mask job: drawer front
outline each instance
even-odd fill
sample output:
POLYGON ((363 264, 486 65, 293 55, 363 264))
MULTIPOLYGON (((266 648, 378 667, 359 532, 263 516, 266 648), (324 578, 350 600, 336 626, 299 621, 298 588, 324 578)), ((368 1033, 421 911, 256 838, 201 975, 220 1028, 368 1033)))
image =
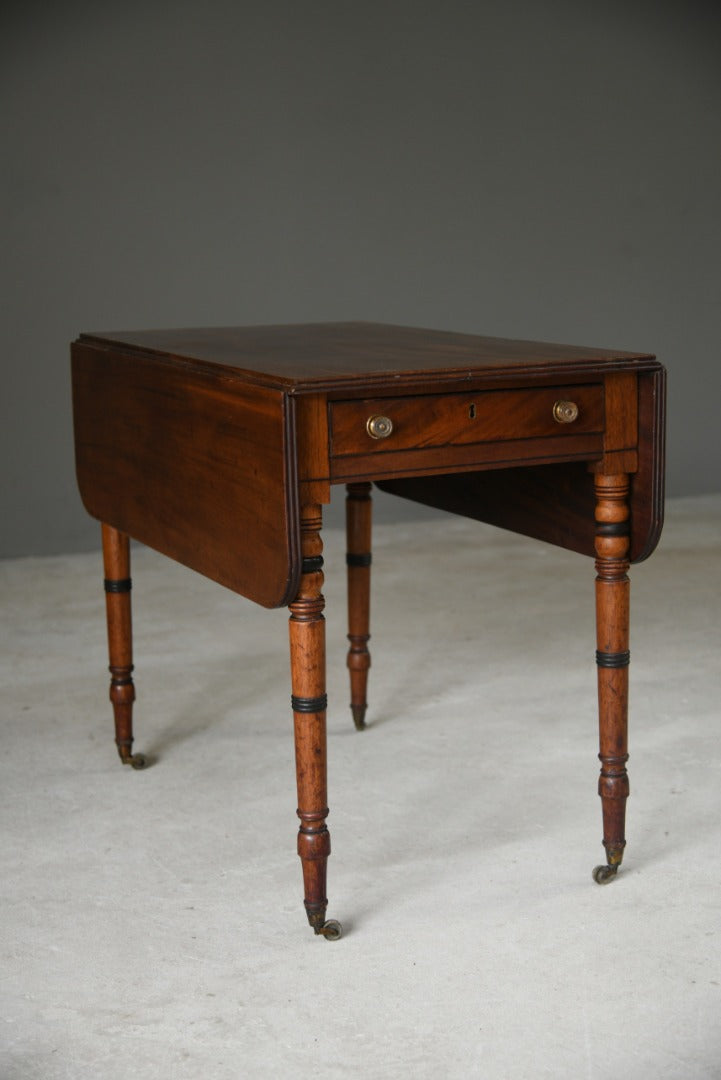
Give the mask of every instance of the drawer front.
POLYGON ((331 458, 428 449, 462 447, 528 439, 568 439, 602 433, 604 429, 603 388, 601 384, 528 389, 470 392, 410 397, 393 397, 334 402, 330 406, 331 458))

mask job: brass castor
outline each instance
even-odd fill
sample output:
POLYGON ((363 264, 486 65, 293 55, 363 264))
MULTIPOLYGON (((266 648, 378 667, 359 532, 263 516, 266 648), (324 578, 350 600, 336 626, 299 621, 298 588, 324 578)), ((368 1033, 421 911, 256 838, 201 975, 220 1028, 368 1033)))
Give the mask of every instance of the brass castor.
POLYGON ((123 752, 120 748, 119 752, 122 764, 125 765, 129 765, 136 770, 146 769, 147 761, 144 755, 140 753, 132 754, 128 751, 123 752))
POLYGON ((364 730, 366 728, 365 717, 367 706, 365 705, 351 705, 351 709, 355 726, 358 731, 364 730))
POLYGON ((307 912, 309 924, 313 929, 314 933, 324 937, 328 940, 338 940, 342 935, 342 925, 335 919, 324 920, 324 910, 319 911, 307 912))
POLYGON ((337 920, 331 919, 325 922, 320 928, 316 930, 316 933, 321 935, 327 940, 337 940, 341 938, 343 932, 342 925, 337 920))
POLYGON ((609 865, 605 864, 596 866, 592 873, 593 880, 599 885, 603 885, 611 882, 616 877, 618 869, 618 865, 609 865))

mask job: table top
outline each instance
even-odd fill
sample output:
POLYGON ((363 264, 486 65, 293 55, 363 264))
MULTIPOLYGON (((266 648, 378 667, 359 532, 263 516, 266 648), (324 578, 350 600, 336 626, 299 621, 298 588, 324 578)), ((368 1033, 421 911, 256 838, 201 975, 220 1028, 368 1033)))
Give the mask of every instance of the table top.
POLYGON ((349 387, 362 383, 364 389, 392 379, 397 386, 432 375, 461 379, 493 373, 570 375, 593 366, 608 371, 633 368, 639 370, 657 366, 651 354, 484 336, 366 322, 342 322, 314 324, 82 333, 79 341, 116 347, 128 352, 168 358, 202 369, 225 369, 225 373, 292 393, 349 387))
POLYGON ((593 484, 588 470, 631 474, 631 559, 637 562, 652 551, 661 529, 663 488, 664 375, 662 365, 648 353, 520 341, 381 324, 345 323, 85 333, 72 346, 76 465, 79 487, 86 509, 93 516, 267 607, 286 605, 295 595, 301 572, 300 509, 329 503, 332 484, 370 481, 398 495, 594 555, 593 484), (576 410, 570 423, 557 413, 558 406, 576 410))

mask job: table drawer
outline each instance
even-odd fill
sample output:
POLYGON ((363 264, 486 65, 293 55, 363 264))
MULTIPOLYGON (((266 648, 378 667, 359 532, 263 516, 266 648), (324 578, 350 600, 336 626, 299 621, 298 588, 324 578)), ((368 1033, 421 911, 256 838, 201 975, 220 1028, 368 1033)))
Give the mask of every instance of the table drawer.
POLYGON ((467 447, 476 444, 538 438, 570 438, 604 432, 604 407, 602 384, 581 385, 400 397, 373 398, 330 403, 331 454, 333 458, 439 447, 467 447))

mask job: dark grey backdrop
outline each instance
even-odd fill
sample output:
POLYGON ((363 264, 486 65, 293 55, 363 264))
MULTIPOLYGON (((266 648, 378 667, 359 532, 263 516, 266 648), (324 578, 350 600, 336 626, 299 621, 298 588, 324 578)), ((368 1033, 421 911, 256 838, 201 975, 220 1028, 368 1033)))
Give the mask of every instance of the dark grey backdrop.
POLYGON ((83 513, 74 485, 67 345, 79 330, 362 318, 485 333, 655 351, 670 369, 669 488, 671 495, 721 490, 719 341, 721 125, 721 26, 716 3, 549 0, 413 3, 192 0, 113 3, 24 0, 6 5, 1 27, 3 260, 2 521, 0 555, 87 549, 97 543, 97 528, 83 513))

